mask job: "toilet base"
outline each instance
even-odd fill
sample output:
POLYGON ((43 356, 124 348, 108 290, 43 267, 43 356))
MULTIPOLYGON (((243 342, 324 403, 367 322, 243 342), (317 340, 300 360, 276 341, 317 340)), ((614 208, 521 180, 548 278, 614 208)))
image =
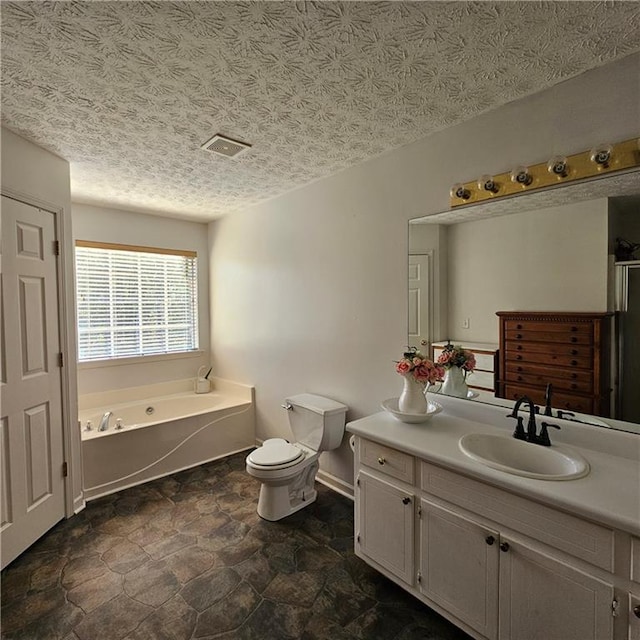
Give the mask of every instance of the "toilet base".
POLYGON ((313 503, 316 499, 317 493, 314 487, 316 474, 320 465, 316 462, 307 467, 301 474, 282 483, 274 482, 263 482, 260 491, 257 512, 259 516, 268 521, 277 521, 290 515, 313 503))

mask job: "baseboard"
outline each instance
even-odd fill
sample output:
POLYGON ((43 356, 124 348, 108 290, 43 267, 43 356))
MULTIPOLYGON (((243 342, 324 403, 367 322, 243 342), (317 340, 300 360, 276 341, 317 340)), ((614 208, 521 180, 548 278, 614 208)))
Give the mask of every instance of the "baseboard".
POLYGON ((354 500, 354 488, 352 484, 347 483, 341 479, 320 469, 316 476, 316 480, 325 486, 351 500, 354 500))

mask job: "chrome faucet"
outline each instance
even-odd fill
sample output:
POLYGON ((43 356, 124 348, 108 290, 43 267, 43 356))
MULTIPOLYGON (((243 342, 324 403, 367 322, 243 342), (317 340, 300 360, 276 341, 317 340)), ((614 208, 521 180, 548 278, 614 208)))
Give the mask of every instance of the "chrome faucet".
POLYGON ((109 420, 112 415, 112 411, 108 411, 102 416, 99 427, 98 431, 105 431, 108 429, 109 425, 109 420))
POLYGON ((512 412, 506 416, 517 419, 517 424, 513 436, 514 438, 524 440, 528 442, 545 446, 551 446, 551 442, 548 433, 548 427, 555 428, 559 430, 559 426, 542 421, 541 425, 540 434, 537 433, 537 427, 535 419, 536 412, 536 408, 532 400, 527 396, 523 396, 517 400, 512 412), (526 433, 523 424, 523 418, 517 414, 521 405, 527 403, 529 410, 529 418, 526 433))

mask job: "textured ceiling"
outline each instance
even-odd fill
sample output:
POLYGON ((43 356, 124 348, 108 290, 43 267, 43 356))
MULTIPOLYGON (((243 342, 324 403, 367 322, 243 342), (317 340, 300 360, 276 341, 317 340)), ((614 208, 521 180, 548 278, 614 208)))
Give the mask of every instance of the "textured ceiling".
POLYGON ((2 124, 70 161, 74 200, 202 220, 213 219, 330 174, 588 70, 640 50, 640 4, 633 2, 181 2, 117 2, 2 2, 2 124), (252 143, 253 148, 233 160, 202 151, 199 146, 217 132, 252 143))

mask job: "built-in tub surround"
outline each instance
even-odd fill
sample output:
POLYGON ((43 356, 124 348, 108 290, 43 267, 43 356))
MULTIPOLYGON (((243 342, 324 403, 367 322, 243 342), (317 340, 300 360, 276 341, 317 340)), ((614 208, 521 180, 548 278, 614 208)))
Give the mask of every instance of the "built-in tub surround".
POLYGON ((472 433, 510 439, 514 427, 505 409, 442 396, 443 412, 424 424, 404 424, 385 412, 346 424, 347 431, 355 434, 355 551, 359 557, 479 640, 624 640, 640 637, 640 482, 640 435, 553 419, 562 430, 553 430, 551 447, 517 441, 522 445, 549 451, 555 449, 576 451, 589 463, 588 475, 560 481, 523 477, 490 467, 462 452, 459 441, 472 433))
POLYGON ((214 378, 211 392, 206 394, 194 394, 192 379, 171 382, 80 396, 79 427, 82 431, 83 466, 85 499, 91 499, 254 447, 255 443, 254 388, 214 378), (111 411, 107 430, 100 431, 99 426, 103 416, 111 411), (91 422, 91 430, 87 429, 87 422, 91 422))

